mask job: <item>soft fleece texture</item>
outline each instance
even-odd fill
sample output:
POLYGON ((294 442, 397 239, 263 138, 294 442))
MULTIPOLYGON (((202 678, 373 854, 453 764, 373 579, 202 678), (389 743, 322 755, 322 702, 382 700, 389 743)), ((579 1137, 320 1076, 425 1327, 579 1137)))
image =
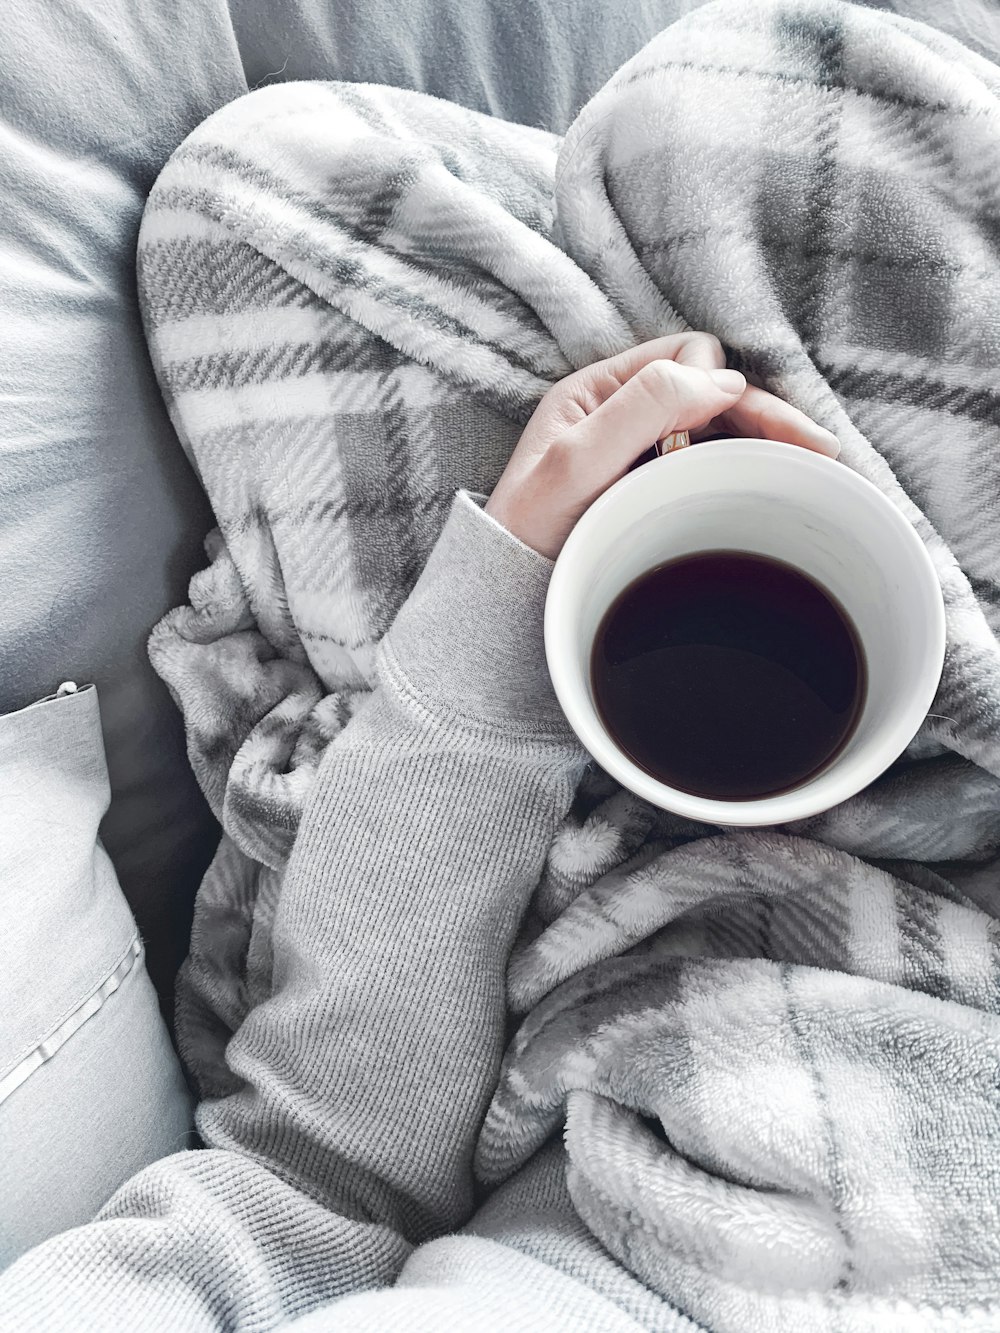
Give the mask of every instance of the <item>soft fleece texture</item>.
POLYGON ((1000 73, 931 31, 834 3, 722 4, 710 7, 654 40, 583 112, 563 143, 406 93, 316 84, 257 93, 207 123, 160 177, 142 228, 140 280, 153 353, 172 411, 221 522, 191 597, 153 636, 152 655, 182 705, 198 774, 227 831, 203 894, 184 991, 183 1042, 204 1093, 197 1121, 209 1150, 167 1159, 125 1186, 95 1223, 27 1255, 0 1284, 0 1309, 18 1327, 50 1327, 69 1308, 78 1326, 219 1327, 513 1327, 759 1330, 994 1329, 1000 1319, 997 846, 1000 829, 1000 645, 997 640, 995 230, 1000 73), (949 614, 949 650, 938 703, 905 761, 868 792, 805 827, 749 834, 693 827, 652 810, 586 768, 548 689, 540 636, 547 565, 486 518, 455 478, 485 490, 542 387, 570 366, 681 322, 718 331, 740 363, 839 433, 846 464, 868 474, 909 516, 935 558, 949 614), (528 1014, 500 1064, 509 1014, 528 1014))
MULTIPOLYGON (((145 0, 6 0, 0 73, 0 309, 0 455, 0 557, 6 598, 0 633, 0 710, 22 709, 67 678, 98 683, 113 799, 101 831, 147 943, 150 972, 165 998, 187 947, 193 895, 218 834, 185 760, 180 720, 145 655, 149 627, 182 597, 212 517, 167 420, 142 343, 132 263, 139 219, 148 189, 171 151, 205 116, 256 86, 303 78, 371 80, 437 94, 482 111, 562 133, 587 98, 653 35, 700 0, 560 0, 336 0, 177 0, 168 6, 145 0)), ((929 21, 1000 60, 1000 14, 991 0, 893 0, 889 7, 929 21)))

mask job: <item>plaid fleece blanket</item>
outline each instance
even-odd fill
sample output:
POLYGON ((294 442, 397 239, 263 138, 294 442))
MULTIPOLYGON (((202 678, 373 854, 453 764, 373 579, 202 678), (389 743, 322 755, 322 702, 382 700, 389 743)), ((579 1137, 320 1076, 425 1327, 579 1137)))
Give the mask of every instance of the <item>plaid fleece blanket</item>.
POLYGON ((508 1176, 563 1122, 584 1218, 608 1249, 658 1291, 685 1265, 718 1267, 717 1328, 1000 1327, 1000 816, 1000 70, 924 26, 836 2, 722 2, 697 11, 650 42, 583 110, 563 140, 412 93, 364 85, 294 84, 262 89, 203 125, 178 149, 152 191, 139 238, 139 283, 149 346, 175 424, 219 519, 189 598, 152 632, 150 656, 184 713, 191 761, 225 833, 202 889, 180 1000, 181 1043, 205 1096, 226 1090, 223 1044, 269 985, 269 924, 300 810, 320 756, 372 685, 372 653, 418 576, 458 486, 489 492, 541 393, 568 371, 654 335, 690 327, 716 332, 739 368, 838 434, 844 463, 874 481, 912 521, 933 556, 945 596, 949 635, 943 681, 931 714, 902 761, 863 794, 798 826, 743 833, 691 824, 653 809, 593 769, 554 843, 508 976, 513 1016, 524 1015, 481 1137, 477 1168, 486 1183, 508 1176), (626 1108, 663 1103, 660 1130, 693 1166, 647 1213, 632 1206, 628 1180, 649 1167, 626 1108), (726 1042, 727 1004, 754 1005, 761 1039, 752 1050, 726 1042), (982 1322, 954 1313, 979 1300, 982 1322))

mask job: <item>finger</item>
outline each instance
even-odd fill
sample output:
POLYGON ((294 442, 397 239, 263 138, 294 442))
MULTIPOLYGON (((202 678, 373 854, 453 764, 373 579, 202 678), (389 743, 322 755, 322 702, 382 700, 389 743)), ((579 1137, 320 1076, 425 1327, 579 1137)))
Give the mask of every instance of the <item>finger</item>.
POLYGON ((721 342, 713 335, 700 332, 693 335, 678 351, 674 359, 680 364, 691 365, 705 370, 720 369, 726 366, 726 357, 721 342))
POLYGON ((708 371, 661 358, 645 365, 598 407, 566 432, 565 442, 575 453, 593 453, 608 478, 626 470, 655 440, 675 431, 689 430, 706 423, 732 406, 746 388, 746 381, 740 372, 716 369, 708 371))
POLYGON ((689 331, 683 333, 664 336, 639 344, 616 355, 587 367, 577 373, 590 389, 597 389, 602 400, 618 389, 648 364, 658 360, 671 360, 708 370, 725 366, 725 356, 720 342, 714 335, 698 331, 689 331))
POLYGON ((756 386, 748 385, 743 395, 724 414, 726 427, 735 434, 796 444, 834 458, 840 453, 840 446, 836 436, 813 421, 798 409, 756 386))

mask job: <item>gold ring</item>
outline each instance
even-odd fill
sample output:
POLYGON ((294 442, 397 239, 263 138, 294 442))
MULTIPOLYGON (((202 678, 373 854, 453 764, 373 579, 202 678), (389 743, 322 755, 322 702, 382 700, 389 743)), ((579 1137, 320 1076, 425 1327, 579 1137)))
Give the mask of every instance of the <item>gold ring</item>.
POLYGON ((668 435, 656 441, 655 448, 658 455, 662 456, 690 446, 691 442, 689 431, 680 431, 668 435))

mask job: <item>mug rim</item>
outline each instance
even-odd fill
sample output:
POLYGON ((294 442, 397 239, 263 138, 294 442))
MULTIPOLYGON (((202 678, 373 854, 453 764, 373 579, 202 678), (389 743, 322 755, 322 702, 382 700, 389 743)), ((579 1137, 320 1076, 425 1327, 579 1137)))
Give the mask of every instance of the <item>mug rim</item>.
MULTIPOLYGON (((545 604, 544 639, 548 669, 559 704, 579 740, 600 766, 621 784, 658 807, 689 818, 719 826, 757 827, 803 819, 822 813, 861 791, 896 760, 916 734, 936 694, 943 667, 946 643, 946 626, 942 589, 930 554, 907 516, 869 480, 835 459, 787 443, 740 437, 729 437, 704 442, 653 460, 619 479, 587 509, 568 537, 553 567, 545 604), (589 669, 581 692, 572 664, 576 641, 560 605, 574 573, 574 562, 600 528, 607 510, 620 504, 626 494, 648 485, 648 469, 691 466, 702 451, 716 447, 741 450, 749 455, 785 456, 797 466, 818 468, 843 487, 874 498, 913 557, 913 581, 921 603, 921 614, 928 614, 930 646, 920 684, 878 745, 865 756, 839 770, 836 756, 821 773, 785 793, 737 801, 697 796, 659 781, 627 757, 603 726, 589 692, 589 669)), ((654 509, 663 498, 650 486, 646 511, 654 509)))

